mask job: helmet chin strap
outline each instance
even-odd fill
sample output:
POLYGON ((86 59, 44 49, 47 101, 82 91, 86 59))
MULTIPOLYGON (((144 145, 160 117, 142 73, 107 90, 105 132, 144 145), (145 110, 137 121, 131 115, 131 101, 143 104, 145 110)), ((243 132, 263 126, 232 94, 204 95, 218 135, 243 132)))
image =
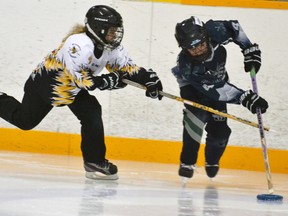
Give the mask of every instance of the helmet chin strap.
POLYGON ((86 22, 86 26, 90 34, 95 38, 104 46, 105 46, 105 43, 101 40, 102 39, 98 37, 91 28, 89 24, 87 23, 86 22))
MULTIPOLYGON (((214 49, 211 43, 209 43, 210 50, 209 48, 210 52, 210 54, 205 61, 211 61, 213 59, 214 55, 214 49)), ((214 48, 217 49, 217 47, 220 45, 218 45, 214 48)))

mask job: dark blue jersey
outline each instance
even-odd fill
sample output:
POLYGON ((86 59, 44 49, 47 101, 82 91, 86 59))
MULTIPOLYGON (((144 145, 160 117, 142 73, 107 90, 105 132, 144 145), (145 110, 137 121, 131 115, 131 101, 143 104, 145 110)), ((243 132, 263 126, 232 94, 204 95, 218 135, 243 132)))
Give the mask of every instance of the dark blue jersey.
POLYGON ((239 104, 239 97, 244 91, 229 83, 228 75, 225 67, 226 63, 227 52, 223 45, 233 42, 243 49, 244 49, 252 44, 242 29, 238 21, 217 21, 209 20, 205 25, 210 41, 209 45, 212 51, 211 56, 203 62, 199 63, 192 60, 190 55, 186 50, 182 50, 178 56, 176 67, 172 68, 172 72, 177 79, 180 87, 187 85, 192 85, 199 91, 203 93, 208 97, 213 99, 213 100, 239 104))

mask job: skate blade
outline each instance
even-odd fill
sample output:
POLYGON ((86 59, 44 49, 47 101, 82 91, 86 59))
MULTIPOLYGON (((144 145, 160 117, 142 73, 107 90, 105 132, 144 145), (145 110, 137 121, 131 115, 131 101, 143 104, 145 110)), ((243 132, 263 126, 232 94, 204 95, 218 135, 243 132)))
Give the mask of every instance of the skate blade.
POLYGON ((182 182, 182 187, 185 188, 187 183, 188 179, 187 177, 183 177, 181 178, 182 182))
POLYGON ((85 174, 86 178, 87 178, 95 180, 115 180, 119 179, 118 174, 109 175, 105 175, 101 173, 95 172, 86 172, 86 176, 85 174))

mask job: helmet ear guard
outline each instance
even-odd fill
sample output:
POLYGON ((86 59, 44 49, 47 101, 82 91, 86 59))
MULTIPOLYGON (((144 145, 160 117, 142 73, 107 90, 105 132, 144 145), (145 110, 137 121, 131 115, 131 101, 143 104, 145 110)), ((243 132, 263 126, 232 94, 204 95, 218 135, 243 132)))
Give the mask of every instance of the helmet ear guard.
POLYGON ((121 15, 114 9, 108 6, 102 5, 98 5, 90 8, 86 14, 85 21, 85 25, 87 29, 87 34, 94 42, 98 42, 97 47, 99 49, 105 49, 112 50, 120 45, 123 38, 124 32, 123 23, 121 15), (116 28, 113 34, 113 40, 107 41, 107 35, 110 28, 116 28))

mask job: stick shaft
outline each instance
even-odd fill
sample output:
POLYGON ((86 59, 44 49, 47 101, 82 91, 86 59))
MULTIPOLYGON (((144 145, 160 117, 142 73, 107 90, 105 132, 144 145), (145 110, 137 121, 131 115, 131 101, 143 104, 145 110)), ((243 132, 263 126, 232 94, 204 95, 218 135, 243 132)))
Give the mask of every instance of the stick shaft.
MULTIPOLYGON (((271 174, 268 155, 267 149, 267 145, 265 137, 265 135, 263 123, 262 114, 260 109, 258 109, 256 110, 259 128, 260 137, 262 150, 263 154, 265 167, 267 179, 269 193, 273 193, 274 192, 271 174)), ((250 73, 252 83, 253 91, 254 93, 258 94, 258 90, 257 86, 256 75, 255 69, 253 68, 250 73)))
MULTIPOLYGON (((171 99, 176 100, 185 104, 190 105, 197 108, 213 113, 218 115, 224 117, 240 122, 257 128, 260 126, 257 123, 244 119, 238 117, 227 113, 221 112, 219 111, 204 105, 188 100, 182 98, 162 91, 158 92, 163 96, 171 99)), ((125 83, 145 90, 146 88, 146 87, 142 85, 127 79, 123 79, 121 80, 125 83)), ((269 128, 262 125, 264 130, 269 131, 269 128)))

